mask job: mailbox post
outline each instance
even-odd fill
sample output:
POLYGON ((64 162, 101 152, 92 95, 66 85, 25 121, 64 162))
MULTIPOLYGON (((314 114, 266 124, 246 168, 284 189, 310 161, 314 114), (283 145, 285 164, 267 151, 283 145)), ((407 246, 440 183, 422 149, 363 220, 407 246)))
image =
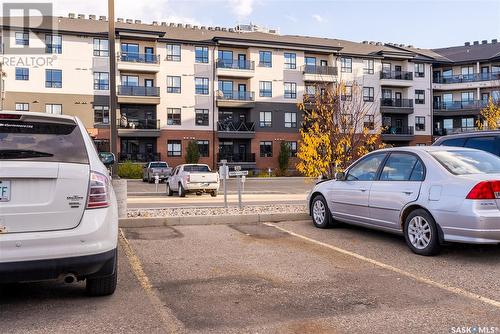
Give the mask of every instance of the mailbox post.
POLYGON ((242 177, 244 177, 248 175, 248 171, 243 171, 241 170, 241 166, 235 166, 233 172, 229 172, 229 176, 236 176, 237 180, 238 198, 239 209, 241 210, 243 208, 242 201, 242 177))

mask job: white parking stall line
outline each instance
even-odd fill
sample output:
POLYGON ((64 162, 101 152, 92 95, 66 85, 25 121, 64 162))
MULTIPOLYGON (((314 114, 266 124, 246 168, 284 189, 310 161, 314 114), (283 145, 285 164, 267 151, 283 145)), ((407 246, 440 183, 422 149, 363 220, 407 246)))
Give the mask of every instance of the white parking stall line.
POLYGON ((272 227, 296 237, 307 241, 330 249, 335 251, 358 259, 382 268, 386 269, 428 285, 439 288, 458 295, 496 307, 500 309, 500 301, 494 300, 457 287, 451 286, 431 280, 427 278, 419 276, 398 268, 373 259, 364 256, 323 242, 316 240, 289 230, 272 223, 263 223, 266 225, 272 227))

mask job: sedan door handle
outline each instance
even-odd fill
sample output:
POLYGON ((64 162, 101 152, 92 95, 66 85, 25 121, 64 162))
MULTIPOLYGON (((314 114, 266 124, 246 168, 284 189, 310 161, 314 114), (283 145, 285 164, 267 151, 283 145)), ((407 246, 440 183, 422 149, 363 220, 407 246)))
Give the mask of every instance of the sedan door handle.
POLYGON ((414 192, 412 191, 403 191, 403 193, 407 195, 410 195, 414 192))
POLYGON ((368 190, 366 189, 360 189, 361 192, 366 192, 368 190))

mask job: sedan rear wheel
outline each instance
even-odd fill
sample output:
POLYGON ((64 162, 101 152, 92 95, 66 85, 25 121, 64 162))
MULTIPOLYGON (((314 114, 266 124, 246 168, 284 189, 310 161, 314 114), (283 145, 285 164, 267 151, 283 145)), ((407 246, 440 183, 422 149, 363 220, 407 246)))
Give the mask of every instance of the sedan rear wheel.
POLYGON ((420 255, 425 255, 427 256, 437 254, 440 247, 438 234, 436 224, 433 218, 426 210, 419 209, 410 213, 405 222, 404 231, 406 243, 413 252, 420 255))
POLYGON ((311 214, 313 221, 314 225, 319 228, 327 228, 333 225, 333 220, 325 199, 322 195, 317 195, 313 200, 311 206, 311 214))

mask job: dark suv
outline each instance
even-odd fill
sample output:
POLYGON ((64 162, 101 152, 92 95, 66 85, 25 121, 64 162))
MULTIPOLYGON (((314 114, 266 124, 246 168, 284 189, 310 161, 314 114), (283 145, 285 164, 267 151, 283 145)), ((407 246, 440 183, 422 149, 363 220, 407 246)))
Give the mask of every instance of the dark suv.
POLYGON ((472 148, 485 151, 500 156, 500 130, 496 130, 494 131, 483 131, 464 133, 445 136, 439 138, 432 146, 446 146, 463 147, 472 148))

